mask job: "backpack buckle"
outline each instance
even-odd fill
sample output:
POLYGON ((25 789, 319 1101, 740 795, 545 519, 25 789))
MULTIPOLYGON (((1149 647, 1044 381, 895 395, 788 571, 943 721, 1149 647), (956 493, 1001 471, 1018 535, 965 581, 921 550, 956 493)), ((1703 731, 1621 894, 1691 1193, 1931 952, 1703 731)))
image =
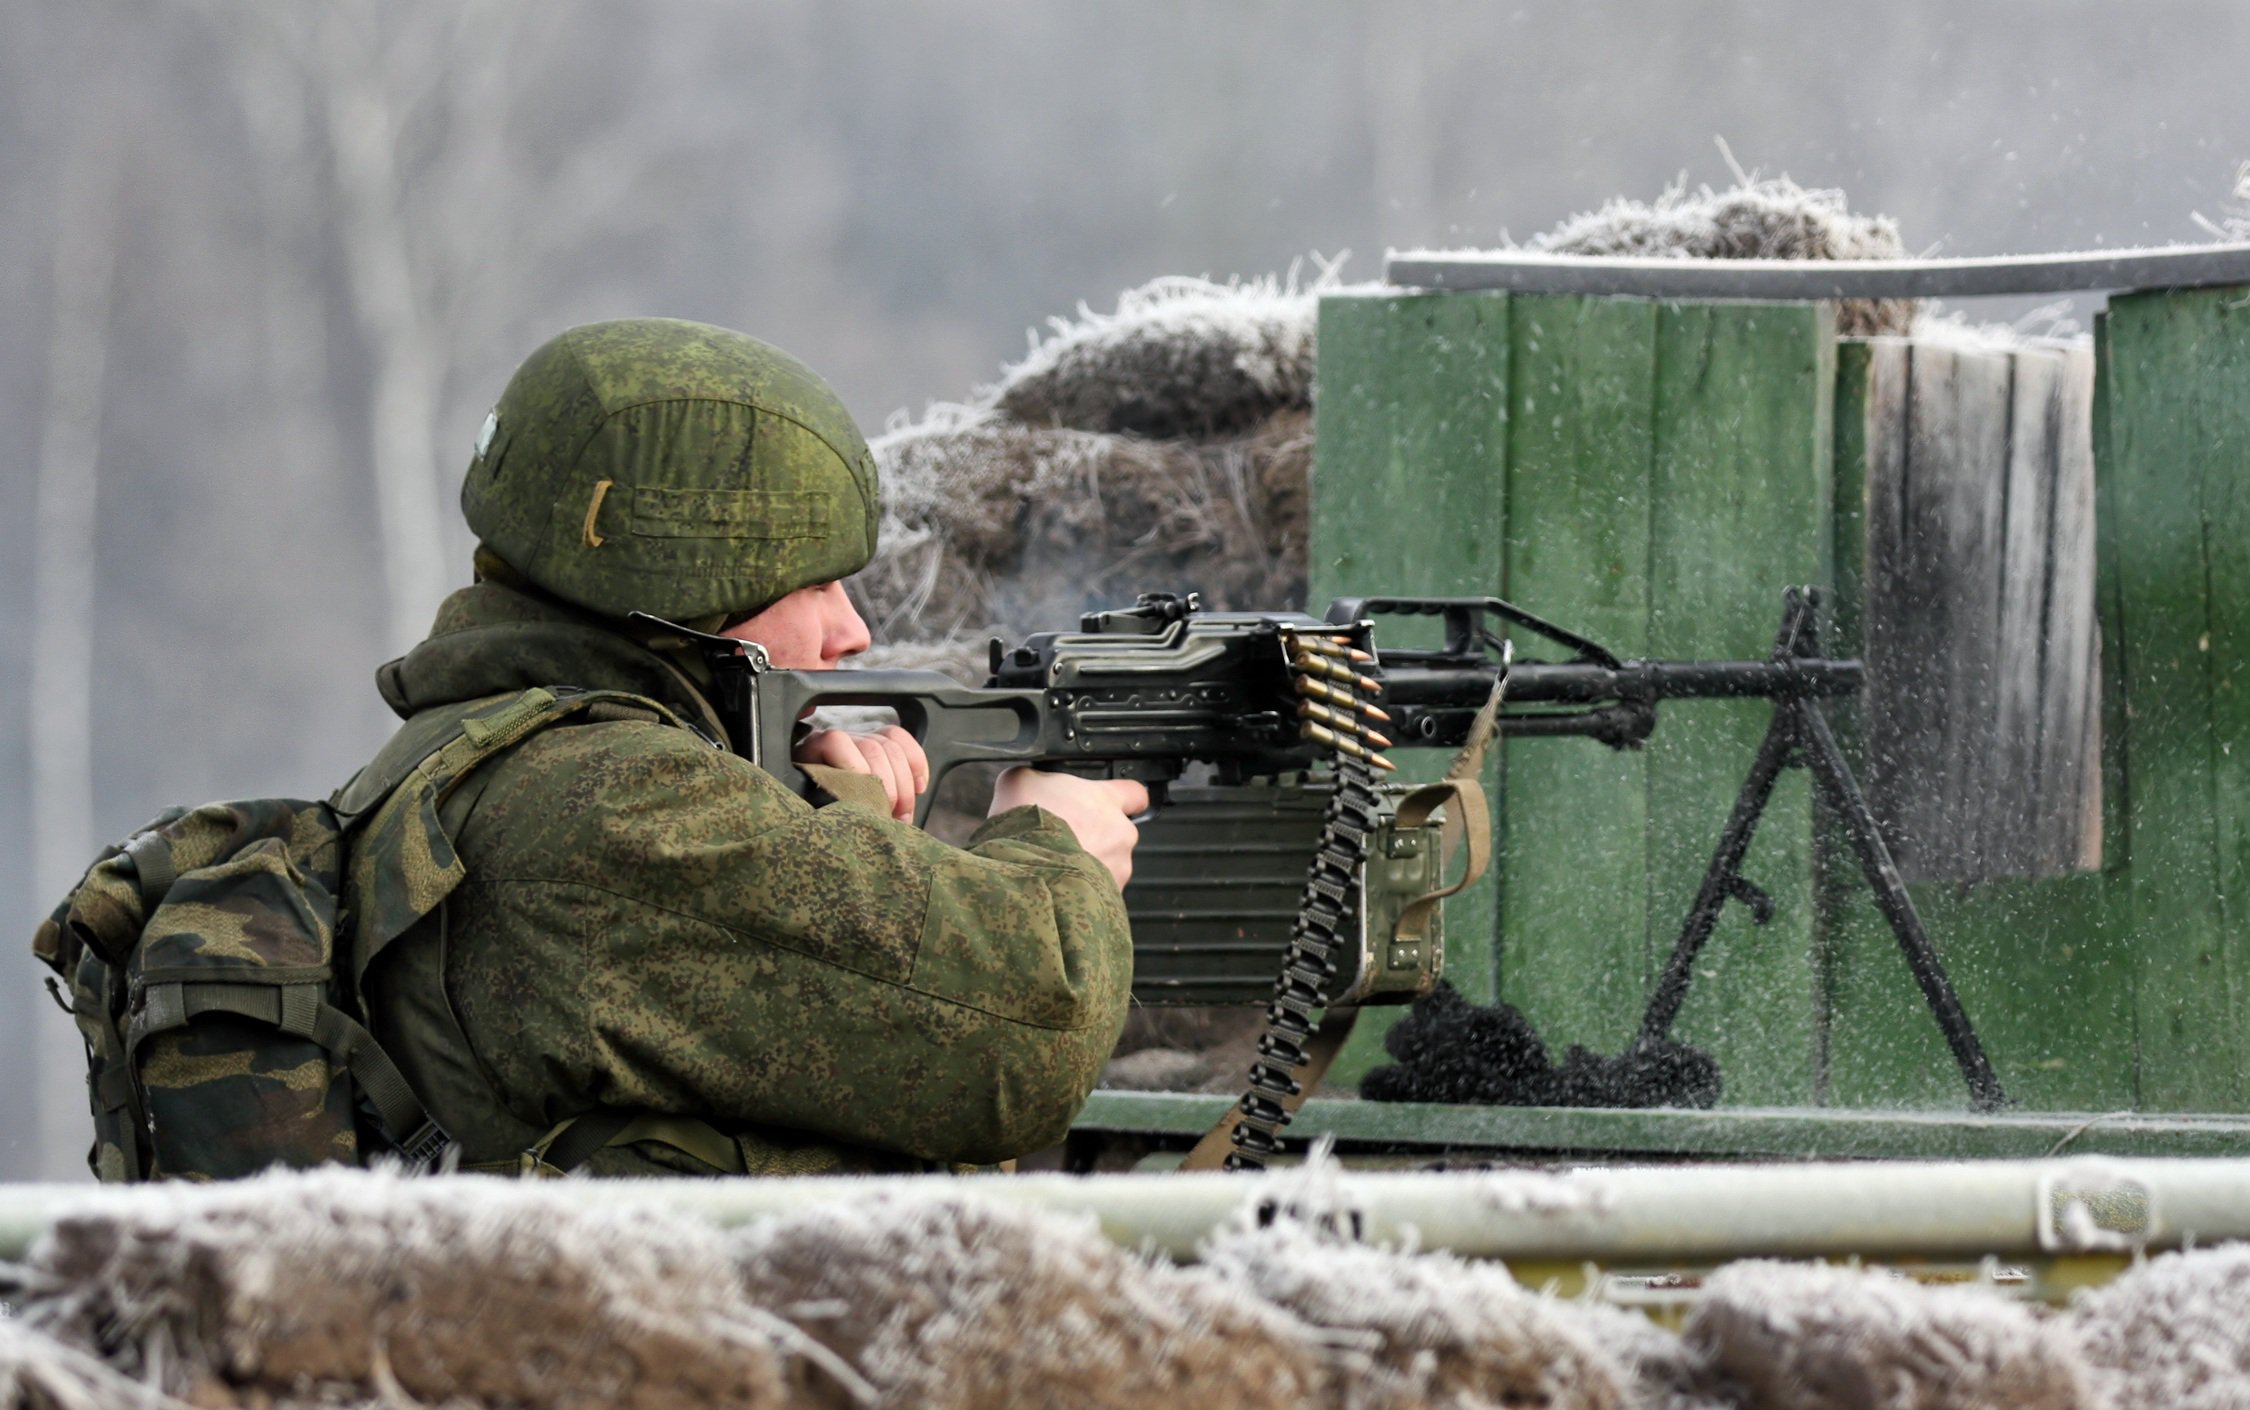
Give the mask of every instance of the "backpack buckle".
POLYGON ((398 1154, 410 1169, 427 1172, 437 1170, 447 1154, 455 1149, 455 1144, 449 1134, 433 1120, 426 1118, 421 1127, 404 1140, 397 1143, 398 1154))

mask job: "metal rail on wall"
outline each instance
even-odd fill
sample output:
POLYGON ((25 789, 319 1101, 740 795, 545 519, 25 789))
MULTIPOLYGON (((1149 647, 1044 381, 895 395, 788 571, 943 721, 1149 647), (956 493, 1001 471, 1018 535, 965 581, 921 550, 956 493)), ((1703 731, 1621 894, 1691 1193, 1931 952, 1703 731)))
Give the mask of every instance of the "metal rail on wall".
POLYGON ((1526 251, 1392 251, 1386 258, 1385 279, 1392 286, 1443 291, 1506 291, 1533 294, 1623 295, 1664 299, 1789 300, 1967 297, 2090 291, 2190 288, 2250 282, 2250 242, 1987 257, 1849 261, 1814 261, 1569 255, 1526 251))

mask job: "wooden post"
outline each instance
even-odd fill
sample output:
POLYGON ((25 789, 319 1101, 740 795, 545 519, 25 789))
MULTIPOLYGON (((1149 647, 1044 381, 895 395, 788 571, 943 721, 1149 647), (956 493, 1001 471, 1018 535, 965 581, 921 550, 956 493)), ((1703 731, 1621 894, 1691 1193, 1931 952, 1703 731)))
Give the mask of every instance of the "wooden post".
MULTIPOLYGON (((1865 653, 1870 687, 1856 708, 1837 712, 1860 740, 1871 794, 1916 885, 1914 899, 2010 1097, 2024 1109, 2111 1111, 2134 1104, 2132 1036, 2122 881, 2082 870, 2102 858, 2094 612, 2091 353, 2043 349, 1979 351, 1879 338, 1839 349, 1836 650, 1865 653)), ((1829 856, 1824 867, 1822 946, 1827 1026, 1823 1099, 1840 1106, 1958 1106, 1963 1098, 1940 1036, 1851 866, 1829 856)))
POLYGON ((1979 881, 1998 877, 2056 875, 2099 864, 2098 771, 2093 768, 2095 678, 2092 552, 2091 351, 2067 346, 1978 349, 1884 337, 1866 344, 1852 394, 1863 415, 1865 539, 1848 550, 1864 557, 1867 785, 1903 872, 1912 880, 1979 881))

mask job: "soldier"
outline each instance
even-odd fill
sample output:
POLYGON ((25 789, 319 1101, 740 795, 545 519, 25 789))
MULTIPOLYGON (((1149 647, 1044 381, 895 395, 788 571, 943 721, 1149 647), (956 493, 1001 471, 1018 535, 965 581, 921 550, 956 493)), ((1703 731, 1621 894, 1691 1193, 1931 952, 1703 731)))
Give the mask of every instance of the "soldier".
MULTIPOLYGON (((1001 777, 990 819, 959 849, 904 823, 928 777, 920 749, 904 731, 810 734, 796 756, 835 800, 817 808, 727 749, 705 661, 683 636, 628 625, 633 611, 763 644, 777 666, 821 670, 866 647, 869 635, 839 583, 871 558, 879 519, 874 459, 834 392, 793 357, 731 330, 661 319, 577 327, 537 350, 518 370, 480 434, 461 502, 478 540, 476 583, 447 600, 428 639, 377 673, 383 698, 407 723, 339 800, 348 810, 381 796, 472 708, 538 685, 625 691, 639 699, 539 733, 475 771, 439 819, 468 876, 443 906, 368 957, 367 1000, 376 1036, 473 1169, 584 1168, 596 1173, 873 1171, 998 1162, 1059 1141, 1093 1083, 1124 1019, 1132 956, 1121 894, 1145 792, 1139 785, 1017 770, 1001 777)), ((345 907, 365 915, 399 879, 378 874, 347 880, 345 907)))

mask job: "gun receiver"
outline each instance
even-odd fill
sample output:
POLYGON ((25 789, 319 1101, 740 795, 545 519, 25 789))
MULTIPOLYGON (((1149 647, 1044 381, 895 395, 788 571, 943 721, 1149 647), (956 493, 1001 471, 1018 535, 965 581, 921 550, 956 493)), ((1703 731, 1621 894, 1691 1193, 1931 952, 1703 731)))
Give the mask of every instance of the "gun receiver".
POLYGON ((921 805, 924 814, 941 778, 967 763, 1028 764, 1097 776, 1136 779, 1161 790, 1194 762, 1210 763, 1222 784, 1310 769, 1325 754, 1305 739, 1287 654, 1289 636, 1331 629, 1305 614, 1202 613, 1193 599, 1151 594, 1133 609, 1089 614, 1079 632, 1036 634, 1010 651, 993 642, 989 683, 966 688, 935 672, 852 670, 805 672, 748 667, 743 711, 735 714, 736 746, 763 767, 795 782, 789 747, 798 722, 810 710, 831 705, 888 707, 920 742, 930 762, 932 784, 921 805))

